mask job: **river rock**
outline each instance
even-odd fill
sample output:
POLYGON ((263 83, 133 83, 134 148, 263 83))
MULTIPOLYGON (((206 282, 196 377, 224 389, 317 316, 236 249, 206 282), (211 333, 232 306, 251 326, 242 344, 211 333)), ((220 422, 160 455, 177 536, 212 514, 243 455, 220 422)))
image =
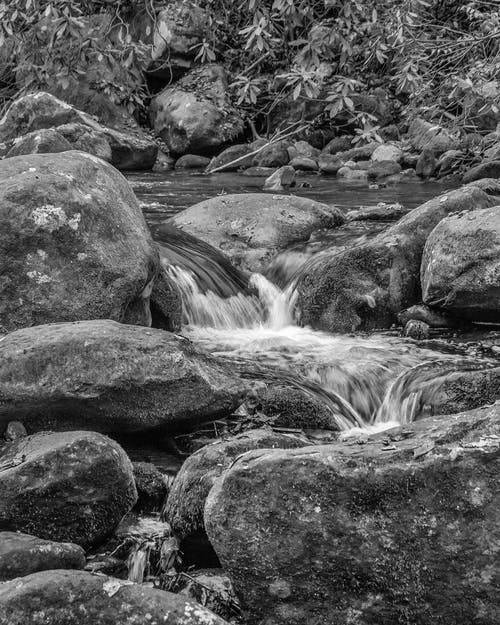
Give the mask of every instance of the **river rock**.
POLYGON ((259 153, 254 156, 253 161, 253 166, 260 167, 281 167, 287 165, 290 160, 287 149, 287 142, 282 141, 271 144, 262 149, 259 153))
POLYGON ((289 165, 296 170, 303 171, 318 171, 318 165, 317 161, 309 157, 300 155, 291 159, 289 165))
POLYGON ((384 161, 380 160, 377 160, 372 162, 367 171, 368 179, 374 179, 378 180, 392 176, 398 174, 402 171, 401 165, 393 160, 388 160, 384 161))
POLYGON ((433 150, 428 148, 424 148, 421 153, 417 162, 415 170, 417 175, 422 178, 427 178, 431 177, 434 173, 436 169, 437 165, 437 161, 433 150))
POLYGON ((262 429, 247 431, 240 435, 205 446, 189 457, 184 463, 172 485, 161 516, 169 522, 175 535, 184 541, 192 541, 196 538, 205 537, 203 514, 206 499, 216 479, 242 454, 250 450, 281 448, 293 448, 302 447, 307 444, 302 438, 292 435, 276 433, 271 430, 262 429))
POLYGON ((403 154, 402 150, 398 146, 391 144, 382 144, 375 149, 371 156, 371 160, 374 162, 381 161, 389 161, 400 162, 402 158, 403 154))
POLYGON ((198 155, 186 154, 177 159, 175 163, 175 169, 205 169, 210 163, 210 158, 198 155))
POLYGON ((298 307, 303 324, 331 331, 347 331, 389 326, 394 323, 398 312, 420 301, 420 267, 424 246, 428 236, 437 224, 448 214, 494 206, 497 200, 478 188, 464 187, 433 199, 413 210, 391 227, 367 242, 340 252, 333 252, 302 272, 297 285, 298 293, 298 307))
POLYGON ((402 325, 406 325, 411 320, 421 321, 434 328, 439 328, 456 327, 459 322, 451 316, 440 310, 431 308, 423 304, 416 304, 400 312, 397 316, 398 320, 402 325))
POLYGON ((189 577, 181 576, 177 577, 178 585, 175 590, 181 595, 200 603, 220 616, 229 620, 234 619, 235 612, 238 612, 239 603, 232 587, 231 581, 222 569, 211 568, 213 569, 206 569, 190 570, 189 577))
POLYGON ((38 433, 7 444, 0 451, 0 529, 26 532, 45 539, 72 542, 87 548, 104 540, 116 527, 122 518, 133 506, 137 497, 131 464, 126 454, 118 444, 101 434, 81 432, 38 433))
POLYGON ((110 141, 105 132, 81 123, 69 123, 58 126, 57 130, 71 145, 73 149, 86 152, 111 163, 113 162, 113 155, 110 141))
POLYGON ((38 92, 19 98, 12 103, 0 122, 0 142, 10 142, 33 131, 52 128, 58 131, 60 126, 66 126, 65 130, 59 131, 75 150, 89 147, 93 155, 102 156, 103 142, 108 142, 111 152, 111 163, 119 169, 128 170, 151 169, 154 164, 158 150, 157 144, 138 128, 131 128, 126 131, 110 128, 102 125, 93 117, 46 92, 38 92), (86 127, 91 138, 81 139, 81 132, 73 142, 72 140, 75 130, 71 131, 67 128, 68 123, 86 127), (98 141, 99 153, 92 148, 98 141))
POLYGON ((500 539, 498 473, 500 469, 500 405, 454 416, 430 418, 368 438, 364 445, 342 443, 298 449, 251 452, 236 459, 211 490, 204 510, 207 533, 242 603, 246 622, 279 625, 297 624, 344 625, 372 623, 426 625, 439 622, 454 625, 477 621, 492 625, 499 619, 500 588, 496 582, 498 555, 494 546, 500 539))
POLYGON ((429 331, 430 327, 425 321, 410 319, 406 324, 403 330, 402 335, 405 337, 410 338, 416 340, 427 340, 430 335, 429 331))
POLYGON ((350 167, 343 165, 337 172, 337 177, 347 180, 353 180, 366 181, 368 178, 368 172, 365 170, 354 169, 350 167))
POLYGON ((440 222, 432 232, 427 241, 422 260, 421 278, 423 299, 426 304, 440 308, 470 320, 499 322, 500 316, 500 206, 455 215, 451 215, 440 222))
POLYGON ((287 165, 280 168, 265 180, 263 190, 269 191, 280 192, 291 186, 295 181, 295 169, 291 166, 287 165))
POLYGON ((103 575, 95 575, 81 571, 57 571, 38 573, 0 585, 0 625, 34 625, 39 623, 45 625, 137 625, 145 623, 153 625, 227 625, 227 623, 206 608, 179 595, 103 575))
POLYGON ((164 331, 124 325, 107 320, 43 325, 17 331, 4 337, 0 343, 0 427, 15 418, 24 422, 30 432, 42 429, 64 430, 74 428, 123 433, 159 429, 166 431, 230 414, 241 402, 247 388, 230 371, 219 365, 210 357, 196 350, 188 340, 164 331))
POLYGON ((28 575, 36 572, 57 569, 83 569, 86 563, 85 552, 80 546, 72 543, 63 543, 44 540, 30 535, 17 532, 0 532, 0 582, 28 575))
POLYGON ((347 213, 346 216, 347 221, 395 221, 404 215, 404 209, 402 205, 398 203, 392 204, 388 204, 381 202, 374 206, 367 206, 352 210, 347 213))
POLYGON ((327 154, 329 153, 322 152, 318 158, 318 165, 319 171, 325 174, 330 175, 335 175, 344 164, 343 159, 339 158, 335 155, 327 154))
POLYGON ((134 478, 138 495, 138 499, 136 505, 137 510, 145 512, 156 512, 160 510, 165 499, 168 493, 167 483, 165 477, 154 464, 147 462, 133 462, 133 468, 134 478))
POLYGON ((243 130, 243 120, 229 99, 227 77, 222 67, 217 65, 205 65, 193 70, 174 85, 167 87, 153 98, 150 110, 152 126, 155 132, 165 143, 171 153, 180 155, 192 152, 197 153, 216 149, 239 136, 243 130))
POLYGON ((293 243, 307 240, 313 231, 322 228, 333 228, 344 223, 344 218, 339 209, 304 198, 293 196, 249 193, 241 194, 221 195, 199 203, 177 214, 168 222, 193 235, 225 253, 237 267, 253 272, 264 272, 275 255, 293 243))
POLYGON ((12 146, 8 152, 6 157, 10 157, 28 154, 55 153, 68 151, 73 149, 72 145, 65 139, 63 135, 53 128, 41 129, 27 134, 14 140, 12 146))
POLYGON ((484 178, 492 178, 496 179, 500 178, 500 160, 493 160, 484 162, 468 170, 464 175, 462 180, 465 185, 476 180, 484 178))
POLYGON ((349 150, 352 146, 353 136, 345 135, 333 138, 324 148, 323 151, 331 155, 335 155, 340 152, 344 152, 349 150))
POLYGON ((207 174, 216 169, 222 168, 222 171, 235 171, 247 168, 251 166, 253 162, 253 157, 248 155, 254 150, 250 144, 237 144, 227 148, 217 156, 212 159, 207 168, 207 174))
POLYGON ((72 151, 66 153, 19 156, 0 161, 0 265, 3 271, 0 286, 0 319, 7 330, 50 322, 98 318, 110 318, 125 322, 150 325, 151 319, 149 302, 151 286, 159 267, 159 258, 135 195, 125 178, 109 164, 85 153, 72 151))
POLYGON ((458 149, 460 145, 459 139, 438 124, 425 121, 421 118, 416 118, 410 125, 408 132, 408 141, 415 150, 421 151, 425 148, 432 151, 438 157, 445 152, 452 149, 458 149))
POLYGON ((319 150, 308 143, 307 141, 301 140, 302 141, 297 141, 287 148, 288 153, 290 160, 299 157, 301 157, 315 160, 319 154, 319 150))

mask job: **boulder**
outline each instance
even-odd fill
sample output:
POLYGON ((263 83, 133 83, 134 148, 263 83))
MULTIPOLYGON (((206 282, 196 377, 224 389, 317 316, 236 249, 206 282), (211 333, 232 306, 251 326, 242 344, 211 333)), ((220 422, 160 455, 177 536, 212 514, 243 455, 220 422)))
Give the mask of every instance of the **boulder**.
POLYGON ((365 170, 352 169, 351 167, 346 166, 342 166, 337 172, 337 177, 347 180, 353 180, 366 181, 368 178, 368 172, 365 170))
POLYGON ((287 148, 288 154, 290 159, 293 159, 297 157, 303 157, 311 159, 316 159, 319 154, 319 150, 315 148, 310 144, 307 141, 301 140, 295 142, 287 148))
POLYGON ((229 147, 211 160, 207 168, 207 174, 216 169, 226 171, 236 171, 240 169, 244 169, 252 166, 253 160, 253 156, 248 156, 253 150, 251 144, 237 144, 229 147))
POLYGON ((335 155, 327 154, 329 153, 321 152, 318 158, 318 165, 319 171, 325 174, 330 175, 335 175, 344 164, 343 159, 339 158, 335 155))
POLYGON ((242 173, 243 176, 252 177, 263 177, 267 178, 275 172, 275 168, 271 167, 252 166, 251 168, 245 169, 242 173))
POLYGON ((0 585, 0 625, 28 625, 42 623, 46 625, 137 625, 145 623, 153 625, 227 625, 227 623, 206 608, 179 595, 103 575, 95 575, 86 572, 57 570, 43 573, 38 573, 0 585))
POLYGON ((371 156, 371 160, 375 162, 380 161, 392 161, 400 163, 403 156, 403 152, 398 146, 391 144, 382 144, 375 149, 371 156))
POLYGON ((277 170, 265 180, 263 189, 269 191, 280 192, 291 186, 295 181, 295 171, 292 166, 286 165, 277 170))
POLYGON ((290 159, 288 154, 286 142, 281 141, 273 143, 264 148, 257 154, 253 157, 253 165, 257 167, 279 167, 287 165, 290 159))
POLYGON ((303 171, 318 171, 318 165, 317 161, 309 157, 299 155, 291 159, 289 165, 296 170, 303 171))
POLYGON ((401 165, 393 160, 377 160, 372 162, 367 171, 368 178, 378 180, 392 176, 398 174, 402 171, 401 165))
POLYGON ((151 286, 159 267, 159 257, 134 193, 125 178, 109 164, 83 152, 71 151, 59 154, 44 154, 15 157, 0 161, 0 265, 3 271, 0 286, 0 318, 7 331, 37 324, 95 318, 107 318, 150 326, 151 320, 149 301, 151 286))
POLYGON ((260 429, 247 431, 243 434, 202 447, 188 458, 175 478, 171 488, 162 513, 162 517, 169 522, 175 535, 182 540, 191 539, 198 535, 205 535, 203 513, 206 499, 214 483, 239 456, 250 450, 270 449, 277 448, 284 449, 302 447, 307 444, 304 439, 292 435, 276 433, 271 430, 260 429))
POLYGON ((464 175, 462 180, 464 184, 468 184, 474 181, 486 178, 500 179, 500 160, 493 160, 484 162, 468 170, 464 175))
POLYGON ((439 328, 456 327, 459 323, 459 321, 437 309, 433 309, 423 304, 416 304, 402 311, 398 314, 398 320, 402 325, 406 325, 411 320, 421 321, 434 328, 439 328))
POLYGON ((278 625, 381 623, 385 625, 442 623, 457 625, 478 620, 489 625, 496 623, 499 615, 500 588, 496 580, 498 553, 492 546, 500 541, 499 497, 500 445, 500 403, 495 406, 453 416, 428 418, 363 440, 365 444, 342 443, 298 449, 251 452, 238 457, 211 489, 205 508, 205 525, 211 542, 243 605, 245 622, 278 625))
POLYGON ((432 232, 427 240, 422 260, 421 277, 423 299, 425 303, 469 320, 498 322, 500 318, 500 206, 455 215, 451 215, 440 222, 432 232))
POLYGON ((43 129, 31 132, 21 137, 14 139, 13 144, 6 156, 11 157, 29 154, 54 153, 69 151, 73 149, 72 145, 66 140, 62 134, 53 128, 43 129))
POLYGON ((398 203, 392 204, 388 204, 381 202, 374 206, 367 206, 349 211, 346 215, 346 221, 395 221, 404 215, 405 211, 402 205, 398 203))
POLYGON ((138 499, 136 505, 137 510, 145 512, 156 512, 160 510, 168 492, 167 482, 164 476, 154 464, 146 462, 133 462, 133 469, 134 478, 138 495, 138 499))
POLYGON ((292 243, 307 240, 312 232, 320 228, 333 228, 344 223, 344 217, 338 209, 308 199, 293 196, 249 193, 222 195, 199 203, 177 214, 168 222, 224 252, 237 267, 253 272, 263 273, 274 256, 292 243))
POLYGON ((86 563, 85 552, 80 546, 72 543, 64 543, 44 540, 30 535, 17 532, 5 532, 0 532, 0 582, 28 575, 36 572, 57 569, 83 569, 86 563))
POLYGON ((93 155, 106 161, 112 163, 113 159, 113 155, 110 141, 105 132, 82 123, 73 122, 61 125, 57 127, 57 132, 61 134, 71 145, 73 149, 83 151, 93 155))
POLYGON ((396 321, 397 313, 421 300, 420 289, 420 267, 424 246, 427 238, 436 225, 448 214, 494 206, 496 200, 478 188, 464 187, 433 199, 413 210, 395 224, 369 241, 339 252, 334 250, 303 270, 298 280, 298 310, 303 324, 330 331, 347 331, 389 326, 396 321))
POLYGON ((46 92, 39 92, 20 97, 12 103, 0 122, 0 142, 10 142, 33 131, 52 128, 60 132, 74 149, 90 149, 90 153, 100 157, 108 154, 106 142, 111 152, 110 162, 119 169, 130 170, 151 169, 154 164, 158 150, 156 143, 137 127, 124 130, 118 130, 101 125, 95 118, 46 92), (64 126, 64 130, 59 130, 59 126, 64 126))
POLYGON ((239 613, 239 603, 232 587, 231 581, 225 573, 220 569, 206 569, 190 570, 189 576, 179 576, 177 580, 179 584, 175 589, 179 594, 202 604, 213 611, 221 617, 229 620, 234 619, 235 613, 239 613))
POLYGON ((133 506, 137 497, 130 460, 118 444, 101 434, 81 432, 39 433, 6 444, 0 451, 0 529, 30 533, 44 539, 69 542, 88 548, 101 542, 115 529, 123 517, 133 506))
POLYGON ((410 125, 408 131, 408 139, 413 148, 419 152, 426 148, 431 151, 437 156, 451 149, 458 149, 460 145, 459 139, 438 124, 429 122, 417 117, 410 125))
POLYGON ((151 57, 146 67, 147 72, 157 78, 170 82, 173 76, 178 76, 192 68, 197 51, 197 47, 203 42, 203 38, 209 34, 209 15, 197 4, 188 0, 176 0, 161 9, 152 20, 147 11, 142 21, 142 40, 151 45, 151 57), (153 32, 149 37, 146 32, 153 32))
POLYGON ((210 158, 198 155, 185 154, 175 161, 175 169, 205 169, 210 163, 210 158))
POLYGON ((31 432, 46 429, 66 430, 71 428, 120 433, 153 430, 170 431, 229 414, 238 406, 247 389, 230 371, 219 365, 210 357, 197 351, 188 340, 164 331, 124 325, 107 320, 36 326, 8 334, 0 343, 0 428, 14 418, 21 420, 31 432))
POLYGON ((343 136, 335 137, 324 147, 323 152, 331 155, 335 155, 340 152, 344 152, 350 150, 352 147, 353 136, 344 135, 343 136))
POLYGON ((219 148, 226 143, 238 137, 243 132, 243 120, 229 99, 226 73, 219 65, 206 65, 193 70, 174 85, 166 87, 163 91, 154 97, 150 109, 152 126, 155 132, 165 143, 171 153, 180 155, 188 153, 201 153, 219 148))

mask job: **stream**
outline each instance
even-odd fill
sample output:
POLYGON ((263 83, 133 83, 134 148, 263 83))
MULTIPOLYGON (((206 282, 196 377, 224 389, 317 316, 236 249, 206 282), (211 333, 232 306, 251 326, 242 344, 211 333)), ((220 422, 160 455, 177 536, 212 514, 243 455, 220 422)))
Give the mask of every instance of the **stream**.
MULTIPOLYGON (((352 245, 378 233, 391 223, 378 221, 351 222, 350 228, 317 233, 309 240, 286 251, 273 261, 267 278, 257 273, 250 277, 251 292, 245 291, 231 273, 226 270, 203 248, 181 240, 172 242, 170 236, 158 234, 157 226, 175 213, 198 202, 221 193, 254 192, 261 190, 264 179, 231 173, 208 176, 188 173, 134 174, 128 177, 139 199, 148 223, 157 241, 166 248, 170 276, 181 292, 184 315, 183 334, 212 354, 225 361, 241 376, 260 381, 291 384, 326 404, 333 414, 339 430, 346 431, 356 428, 384 429, 399 423, 410 422, 425 413, 444 376, 459 369, 477 368, 478 364, 458 345, 429 341, 424 345, 401 337, 394 331, 365 334, 336 335, 297 326, 293 313, 295 298, 294 281, 302 266, 324 250, 352 245)), ((313 176, 300 177, 294 193, 328 204, 334 204, 346 212, 379 203, 400 203, 407 212, 448 189, 439 183, 409 182, 384 188, 370 189, 368 185, 313 176)))

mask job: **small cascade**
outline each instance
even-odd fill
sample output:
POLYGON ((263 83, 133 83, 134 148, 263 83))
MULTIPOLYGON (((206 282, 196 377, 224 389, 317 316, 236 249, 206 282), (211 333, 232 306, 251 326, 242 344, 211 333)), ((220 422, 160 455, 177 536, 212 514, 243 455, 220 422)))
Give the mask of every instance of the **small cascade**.
POLYGON ((485 368, 486 363, 475 364, 454 354, 423 348, 410 341, 385 334, 365 336, 335 335, 297 326, 295 316, 297 277, 305 267, 321 261, 335 250, 302 255, 294 251, 286 252, 275 259, 274 272, 281 276, 282 288, 259 273, 248 276, 232 267, 227 258, 209 246, 170 226, 161 226, 159 235, 161 242, 160 250, 165 268, 181 294, 185 326, 183 333, 215 356, 227 362, 241 377, 272 383, 290 385, 322 402, 333 415, 340 430, 347 431, 356 428, 384 429, 395 422, 407 423, 426 414, 444 380, 466 366, 485 368))

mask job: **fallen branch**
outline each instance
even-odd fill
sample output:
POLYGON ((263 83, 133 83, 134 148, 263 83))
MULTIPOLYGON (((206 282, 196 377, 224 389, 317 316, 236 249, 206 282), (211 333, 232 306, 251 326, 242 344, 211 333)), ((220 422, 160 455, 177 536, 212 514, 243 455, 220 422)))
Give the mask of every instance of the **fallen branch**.
POLYGON ((256 155, 271 145, 302 132, 308 128, 309 124, 302 125, 292 131, 287 133, 289 129, 297 124, 294 124, 283 131, 278 132, 265 144, 257 149, 220 166, 210 170, 208 167, 205 173, 210 174, 216 173, 233 166, 238 163, 243 161, 248 158, 256 155))

